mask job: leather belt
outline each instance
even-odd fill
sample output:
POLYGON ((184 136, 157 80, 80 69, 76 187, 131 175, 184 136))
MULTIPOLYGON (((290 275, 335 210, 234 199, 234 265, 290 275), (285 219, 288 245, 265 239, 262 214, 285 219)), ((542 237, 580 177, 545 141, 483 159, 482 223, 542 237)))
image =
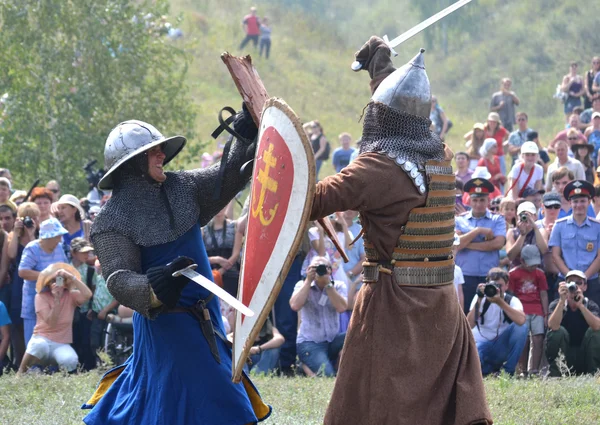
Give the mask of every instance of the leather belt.
POLYGON ((363 283, 377 283, 380 273, 384 273, 392 276, 399 286, 445 286, 453 283, 454 263, 453 259, 447 259, 440 261, 416 261, 412 262, 408 261, 376 261, 368 260, 363 263, 363 283))
POLYGON ((176 307, 166 310, 165 313, 188 313, 198 320, 202 332, 207 341, 212 355, 219 364, 221 363, 220 355, 218 349, 215 336, 217 336, 226 343, 227 347, 232 345, 219 331, 215 329, 212 323, 209 310, 207 307, 207 303, 211 301, 214 296, 212 293, 208 298, 199 300, 194 306, 188 307, 176 307))

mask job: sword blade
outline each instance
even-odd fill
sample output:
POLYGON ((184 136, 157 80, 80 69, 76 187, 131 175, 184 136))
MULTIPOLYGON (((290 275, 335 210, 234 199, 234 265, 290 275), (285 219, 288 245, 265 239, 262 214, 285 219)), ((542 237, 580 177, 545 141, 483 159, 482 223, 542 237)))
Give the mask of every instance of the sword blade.
POLYGON ((451 13, 467 4, 473 0, 460 0, 455 3, 451 5, 434 15, 415 26, 404 33, 388 42, 388 46, 392 49, 397 46, 414 36, 420 32, 451 13))
POLYGON ((218 297, 243 314, 248 317, 254 316, 254 312, 247 307, 242 303, 219 286, 199 273, 189 269, 183 269, 181 274, 203 287, 218 297))

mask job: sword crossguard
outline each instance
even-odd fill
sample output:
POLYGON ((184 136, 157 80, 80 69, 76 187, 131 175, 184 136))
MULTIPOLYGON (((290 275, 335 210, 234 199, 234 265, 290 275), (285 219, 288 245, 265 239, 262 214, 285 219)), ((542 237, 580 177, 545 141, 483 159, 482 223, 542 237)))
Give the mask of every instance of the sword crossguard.
POLYGON ((196 264, 192 264, 184 268, 174 272, 172 275, 172 277, 178 277, 182 276, 184 272, 189 270, 193 271, 199 266, 196 264))
POLYGON ((390 44, 390 41, 387 35, 384 35, 382 38, 391 50, 391 54, 393 57, 397 57, 398 55, 398 54, 390 44))

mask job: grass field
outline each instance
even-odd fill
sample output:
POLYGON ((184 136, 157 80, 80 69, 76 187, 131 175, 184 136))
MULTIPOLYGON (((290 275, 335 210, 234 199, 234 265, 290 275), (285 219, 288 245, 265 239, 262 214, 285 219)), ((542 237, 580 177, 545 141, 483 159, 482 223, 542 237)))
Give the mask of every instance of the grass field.
MULTIPOLYGON (((496 425, 541 425, 546 424, 591 425, 600 423, 600 382, 598 378, 586 377, 545 380, 518 380, 502 377, 486 379, 488 398, 496 425)), ((78 408, 93 391, 99 375, 93 372, 76 376, 33 376, 17 377, 13 375, 0 377, 0 425, 58 425, 79 424, 86 413, 78 408)), ((274 412, 264 425, 315 425, 321 423, 334 383, 334 379, 285 378, 255 377, 254 380, 265 401, 273 406, 274 412)))

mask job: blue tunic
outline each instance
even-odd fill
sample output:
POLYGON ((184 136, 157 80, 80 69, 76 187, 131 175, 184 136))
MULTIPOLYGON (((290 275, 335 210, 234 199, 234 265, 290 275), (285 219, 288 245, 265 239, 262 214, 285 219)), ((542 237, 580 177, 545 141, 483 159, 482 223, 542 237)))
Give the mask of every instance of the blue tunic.
MULTIPOLYGON (((124 424, 133 425, 140 424, 172 425, 176 424, 237 425, 256 423, 257 419, 243 384, 234 384, 231 380, 232 369, 231 352, 222 340, 217 338, 221 360, 220 364, 214 359, 198 322, 192 315, 184 313, 161 314, 154 320, 147 319, 136 312, 133 319, 134 333, 134 348, 132 356, 126 361, 124 370, 83 421, 87 424, 124 424)), ((196 225, 174 242, 141 248, 143 274, 149 267, 166 265, 178 256, 183 255, 193 258, 198 265, 197 272, 212 280, 212 274, 199 226, 196 225)), ((206 299, 211 293, 191 281, 183 290, 178 306, 193 306, 200 299, 206 299)), ((218 299, 214 297, 208 304, 213 326, 225 334, 218 299)))

